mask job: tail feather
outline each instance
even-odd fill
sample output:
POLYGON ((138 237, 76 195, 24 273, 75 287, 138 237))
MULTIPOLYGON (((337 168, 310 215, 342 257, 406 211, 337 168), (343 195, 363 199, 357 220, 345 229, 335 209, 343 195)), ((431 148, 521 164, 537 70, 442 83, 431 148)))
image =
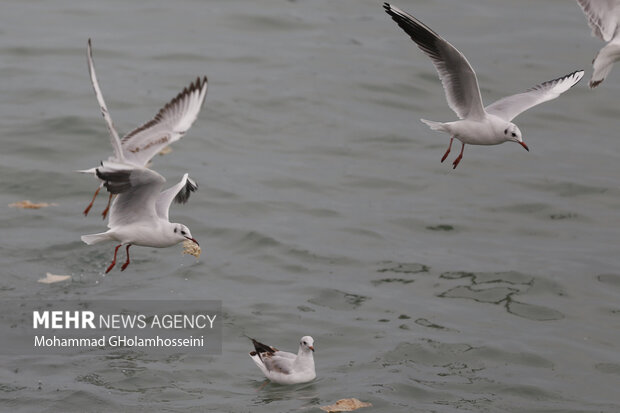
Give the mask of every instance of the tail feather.
POLYGON ((432 130, 443 131, 447 131, 444 123, 432 121, 424 119, 420 119, 423 123, 427 124, 432 130))
POLYGON ((105 241, 111 239, 110 235, 106 232, 105 233, 101 233, 84 235, 81 236, 81 240, 88 245, 90 245, 105 241))

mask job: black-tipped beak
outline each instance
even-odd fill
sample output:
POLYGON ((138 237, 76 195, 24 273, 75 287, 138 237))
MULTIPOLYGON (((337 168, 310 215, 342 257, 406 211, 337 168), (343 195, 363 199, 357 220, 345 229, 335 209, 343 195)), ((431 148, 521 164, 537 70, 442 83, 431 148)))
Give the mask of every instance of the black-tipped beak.
POLYGON ((199 242, 194 238, 185 237, 189 240, 192 241, 198 245, 199 247, 199 242))
POLYGON ((528 146, 522 141, 517 142, 522 146, 525 147, 523 148, 529 152, 529 150, 528 146))
POLYGON ((309 348, 313 353, 315 350, 313 346, 309 346, 309 348))

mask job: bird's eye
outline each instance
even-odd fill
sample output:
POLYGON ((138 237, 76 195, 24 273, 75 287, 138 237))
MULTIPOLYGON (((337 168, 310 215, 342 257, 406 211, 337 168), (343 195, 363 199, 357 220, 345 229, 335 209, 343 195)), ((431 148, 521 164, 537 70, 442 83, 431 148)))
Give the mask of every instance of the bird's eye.
POLYGON ((509 129, 505 129, 504 134, 507 134, 508 130, 509 129))
POLYGON ((185 231, 181 231, 182 236, 183 235, 186 235, 185 231))
POLYGON ((513 131, 512 136, 512 137, 516 137, 516 135, 513 131))
POLYGON ((308 344, 304 341, 303 344, 306 345, 308 344))

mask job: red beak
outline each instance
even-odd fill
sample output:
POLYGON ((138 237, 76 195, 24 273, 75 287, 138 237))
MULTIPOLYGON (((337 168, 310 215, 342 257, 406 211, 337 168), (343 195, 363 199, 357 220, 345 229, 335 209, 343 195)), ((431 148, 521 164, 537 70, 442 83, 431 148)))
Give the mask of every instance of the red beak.
POLYGON ((314 352, 315 351, 313 346, 309 346, 309 349, 313 351, 314 352))
POLYGON ((522 146, 529 152, 529 150, 528 146, 522 141, 517 142, 522 146))
POLYGON ((186 239, 193 241, 195 243, 199 246, 199 242, 194 238, 185 237, 188 238, 186 239))

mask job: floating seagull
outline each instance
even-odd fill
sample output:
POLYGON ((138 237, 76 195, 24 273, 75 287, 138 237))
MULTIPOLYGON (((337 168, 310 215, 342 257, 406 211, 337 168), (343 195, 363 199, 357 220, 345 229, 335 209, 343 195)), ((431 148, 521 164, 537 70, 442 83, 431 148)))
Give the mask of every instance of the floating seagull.
POLYGON ((620 0, 577 0, 588 20, 588 23, 592 30, 592 35, 608 42, 598 53, 593 61, 593 73, 589 83, 590 89, 598 86, 606 77, 610 72, 613 66, 614 62, 620 60, 620 37, 618 24, 620 19, 620 0))
POLYGON ((316 377, 313 355, 314 351, 313 342, 313 338, 309 336, 303 336, 300 341, 298 353, 296 354, 280 351, 273 347, 261 343, 251 338, 255 350, 249 353, 252 359, 268 379, 279 384, 295 384, 308 382, 312 380, 316 377))
POLYGON ((161 248, 171 246, 189 239, 198 245, 198 240, 193 238, 190 231, 185 225, 169 222, 169 209, 172 202, 186 203, 191 193, 197 190, 197 184, 185 174, 180 182, 167 190, 161 191, 166 180, 158 173, 150 169, 133 165, 116 163, 104 161, 101 167, 95 169, 97 177, 102 180, 104 185, 111 194, 118 194, 111 207, 108 226, 109 230, 103 233, 85 235, 81 237, 82 241, 89 245, 108 240, 114 240, 119 242, 115 249, 113 261, 106 270, 107 274, 115 265, 118 250, 122 245, 126 245, 127 260, 120 268, 122 272, 130 264, 129 247, 135 245, 161 248))
POLYGON ((463 54, 448 42, 414 17, 385 2, 384 8, 392 18, 412 39, 418 46, 432 61, 441 79, 449 106, 461 120, 444 123, 420 119, 432 129, 445 132, 451 135, 450 144, 441 161, 445 160, 449 153, 454 137, 462 142, 461 152, 452 164, 455 169, 462 158, 465 144, 480 145, 495 145, 509 141, 517 142, 529 151, 528 147, 523 141, 521 131, 511 120, 526 110, 541 103, 554 99, 574 85, 583 77, 584 71, 577 71, 556 79, 539 84, 525 92, 503 98, 484 108, 475 72, 463 54))
MULTIPOLYGON (((108 160, 114 162, 131 164, 145 168, 153 156, 172 143, 183 137, 196 119, 205 99, 207 88, 207 77, 198 78, 161 109, 154 118, 126 135, 121 140, 114 126, 103 97, 97 79, 92 56, 91 40, 89 38, 87 51, 88 63, 91 80, 101 111, 108 128, 114 153, 108 160)), ((84 211, 84 215, 88 214, 103 184, 103 182, 96 191, 91 201, 84 211)), ((107 207, 102 214, 104 219, 107 214, 113 194, 110 194, 107 207)), ((94 174, 97 167, 78 172, 94 174)))

